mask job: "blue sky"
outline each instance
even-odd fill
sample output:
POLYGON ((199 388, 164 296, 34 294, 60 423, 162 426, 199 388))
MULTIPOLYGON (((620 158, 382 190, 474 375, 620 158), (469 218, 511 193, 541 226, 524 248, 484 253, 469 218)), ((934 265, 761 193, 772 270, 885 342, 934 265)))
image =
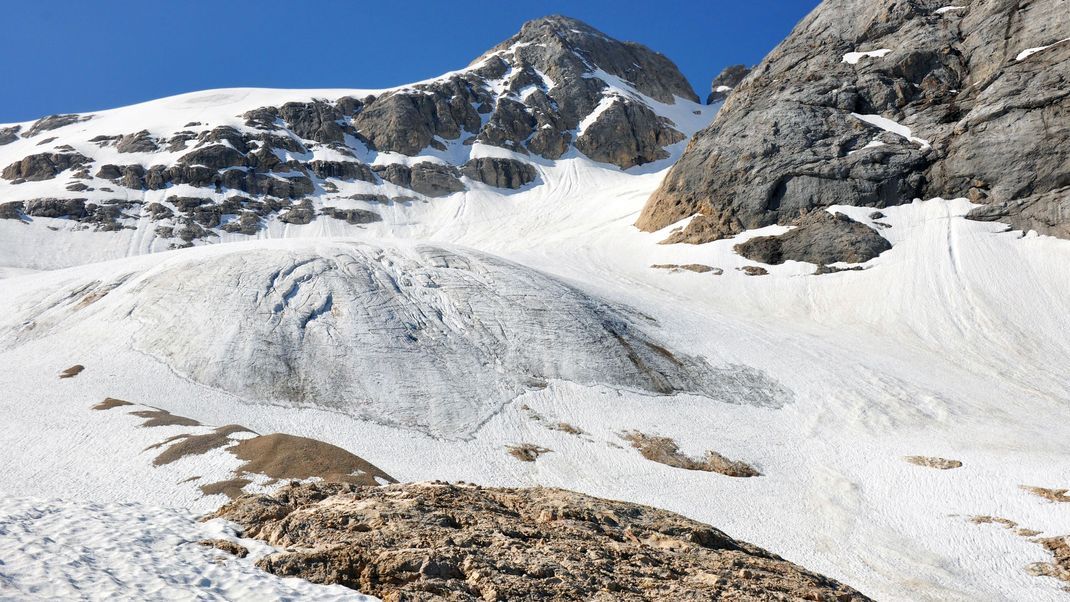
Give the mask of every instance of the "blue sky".
POLYGON ((462 67, 485 50, 516 32, 525 20, 554 13, 576 17, 616 38, 641 42, 669 56, 704 97, 711 79, 722 67, 734 63, 757 63, 819 0, 693 0, 665 2, 625 0, 549 1, 432 0, 325 1, 237 0, 99 0, 54 0, 11 3, 4 9, 5 30, 0 38, 0 77, 4 83, 0 101, 0 123, 29 120, 51 113, 99 110, 200 89, 247 86, 296 88, 317 87, 377 88, 406 83, 462 67))

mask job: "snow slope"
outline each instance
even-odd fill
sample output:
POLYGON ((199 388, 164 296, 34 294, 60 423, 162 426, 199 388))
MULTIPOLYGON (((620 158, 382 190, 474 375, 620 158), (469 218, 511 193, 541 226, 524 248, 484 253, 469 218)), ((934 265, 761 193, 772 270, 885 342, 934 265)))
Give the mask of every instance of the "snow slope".
MULTIPOLYGON (((87 419, 88 407, 108 395, 148 404, 213 424, 239 423, 262 432, 277 430, 319 438, 350 449, 402 480, 451 479, 499 485, 544 484, 657 505, 704 521, 883 599, 1056 599, 1059 582, 1026 574, 1025 565, 1046 560, 1044 549, 1010 530, 968 521, 974 514, 1004 517, 1050 536, 1069 532, 1070 518, 1064 508, 1023 491, 1018 485, 1061 487, 1067 471, 1067 380, 1062 376, 1070 351, 1066 337, 1070 275, 1058 268, 1070 259, 1066 241, 1002 231, 1001 225, 964 221, 969 202, 936 200, 887 209, 883 232, 896 246, 860 271, 812 277, 813 266, 795 263, 770 267, 770 276, 752 277, 734 269, 750 263, 730 251, 738 239, 695 246, 657 246, 666 232, 642 234, 629 227, 659 175, 631 177, 627 183, 577 197, 575 185, 589 175, 577 159, 572 183, 551 180, 546 189, 561 195, 516 194, 528 203, 511 221, 491 210, 481 219, 474 207, 420 236, 450 238, 557 276, 577 288, 656 318, 658 337, 679 353, 703 357, 712 365, 736 364, 763 371, 791 392, 794 401, 779 409, 726 403, 701 396, 653 397, 618 388, 551 380, 545 388, 525 391, 465 440, 444 439, 319 408, 288 408, 198 385, 155 358, 122 346, 78 347, 60 331, 3 351, 0 364, 21 367, 5 388, 4 413, 21 427, 3 432, 5 448, 24 450, 3 460, 3 490, 15 495, 149 503, 206 509, 218 502, 198 497, 195 487, 167 479, 129 439, 137 428, 108 428, 87 419), (618 436, 632 429, 673 437, 692 455, 711 449, 760 467, 763 477, 740 479, 667 467, 644 460, 618 436), (946 472, 907 464, 901 457, 916 454, 958 458, 965 466, 946 472), (506 455, 504 445, 531 442, 553 450, 531 465, 506 455), (724 268, 723 276, 651 269, 650 264, 696 262, 724 268), (88 367, 75 379, 57 381, 56 372, 76 362, 88 367), (550 427, 561 421, 584 431, 580 436, 550 427), (48 444, 36 448, 21 437, 39 440, 47 433, 48 444), (44 475, 79 475, 63 483, 44 475), (118 467, 132 478, 114 482, 118 467), (47 422, 37 408, 49 407, 47 422)), ((152 256, 0 281, 0 299, 65 280, 139 271, 167 256, 152 256)), ((353 229, 345 236, 384 245, 374 233, 353 229)), ((293 265, 286 250, 262 262, 293 265)), ((263 251, 287 245, 251 243, 263 251)), ((839 208, 868 223, 856 208, 839 208)))
MULTIPOLYGON (((753 277, 731 247, 749 237, 783 232, 779 225, 704 245, 658 245, 669 232, 641 233, 630 226, 684 143, 668 159, 624 171, 571 152, 555 162, 533 159, 539 183, 507 192, 473 183, 451 196, 375 206, 384 221, 360 226, 322 218, 304 226, 271 221, 254 237, 222 233, 213 245, 167 253, 147 220, 121 232, 94 232, 65 219, 0 220, 1 378, 0 482, 6 519, 0 582, 17 596, 66 595, 82 583, 94 598, 164 584, 135 567, 115 568, 123 589, 88 566, 62 565, 63 551, 86 545, 103 561, 117 558, 100 532, 140 532, 134 545, 182 590, 210 566, 210 552, 180 545, 181 559, 159 559, 165 546, 199 537, 189 514, 215 508, 223 498, 203 495, 189 476, 225 475, 236 463, 228 454, 206 454, 156 468, 147 448, 173 433, 166 427, 147 430, 126 414, 90 410, 107 396, 153 406, 204 422, 314 437, 350 449, 401 480, 462 480, 491 485, 551 485, 663 507, 693 517, 884 600, 1055 600, 1064 594, 1059 581, 1026 573, 1026 565, 1049 559, 1042 547, 1011 529, 970 521, 975 515, 1004 518, 1049 536, 1070 534, 1070 511, 1019 486, 1066 487, 1070 466, 1070 338, 1070 243, 963 219, 971 205, 963 199, 932 199, 887 209, 877 225, 864 208, 832 207, 879 229, 895 246, 860 270, 815 276, 811 265, 790 262, 753 277), (242 294, 254 279, 289 270, 319 293, 344 290, 350 299, 376 299, 370 323, 397 327, 405 309, 452 309, 479 322, 429 314, 428 324, 446 325, 456 340, 497 341, 485 356, 512 371, 518 360, 563 364, 539 381, 488 393, 487 382, 498 383, 492 363, 451 363, 430 350, 405 371, 406 358, 391 360, 400 374, 427 375, 424 363, 440 361, 432 388, 421 376, 408 381, 422 395, 456 386, 465 405, 447 403, 422 416, 419 403, 395 408, 381 400, 370 415, 321 404, 281 403, 277 391, 230 381, 234 364, 285 365, 305 343, 292 323, 324 314, 315 301, 278 323, 255 319, 275 305, 249 304, 242 294), (657 396, 615 378, 584 378, 581 368, 607 375, 593 334, 578 355, 573 338, 593 325, 583 299, 597 299, 627 314, 657 346, 737 375, 762 374, 787 393, 785 403, 749 404, 699 388, 657 396), (763 476, 745 479, 673 468, 645 460, 619 436, 630 429, 674 438, 692 456, 711 450, 755 465, 763 476), (376 296, 391 280, 439 271, 418 249, 435 246, 479 265, 480 280, 450 280, 446 289, 421 292, 449 303, 393 305, 400 295, 376 296), (477 305, 511 297, 531 302, 536 310, 559 300, 569 311, 543 322, 529 308, 504 314, 500 331, 489 336, 494 311, 476 312, 477 305), (47 576, 36 568, 45 536, 52 539, 48 555, 69 578, 39 591, 47 576), (113 285, 122 296, 96 299, 85 314, 45 315, 113 285), (906 462, 908 454, 958 459, 964 466, 944 472, 906 462), (518 462, 504 447, 529 442, 552 450, 533 463, 518 462), (722 268, 723 275, 654 269, 651 265, 693 263, 722 268), (300 272, 302 260, 343 259, 318 272, 300 272), (153 543, 139 517, 158 523, 163 543, 153 543), (56 374, 74 363, 87 367, 77 378, 59 380, 56 374), (334 269, 351 261, 370 268, 342 276, 334 269), (541 325, 526 338, 512 334, 527 324, 541 325), (359 279, 391 274, 374 287, 359 279), (32 523, 30 506, 50 518, 32 523)), ((250 107, 352 92, 228 90, 192 94, 105 113, 72 127, 81 137, 168 126, 195 120, 229 123, 250 107)), ((296 364, 326 387, 334 366, 375 381, 380 350, 344 346, 358 333, 344 330, 346 338, 309 353, 296 364)), ((334 595, 335 590, 304 590, 252 572, 245 563, 229 560, 203 596, 236 597, 255 590, 268 597, 334 595)), ((708 122, 714 109, 681 102, 657 109, 689 134, 708 122)), ((500 148, 477 144, 426 153, 429 160, 516 155, 500 148)), ((379 389, 384 401, 400 378, 396 375, 360 389, 379 389)), ((55 188, 28 181, 19 191, 53 195, 55 188)), ((27 150, 0 146, 0 164, 27 150)), ((361 192, 363 184, 351 183, 341 193, 361 192)))

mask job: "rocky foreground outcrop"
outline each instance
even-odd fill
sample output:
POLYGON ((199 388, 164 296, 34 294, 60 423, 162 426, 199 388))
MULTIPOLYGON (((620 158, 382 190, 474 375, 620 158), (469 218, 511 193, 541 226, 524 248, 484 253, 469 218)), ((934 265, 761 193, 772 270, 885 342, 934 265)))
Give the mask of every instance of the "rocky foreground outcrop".
POLYGON ((317 583, 339 584, 389 600, 815 600, 840 601, 868 599, 849 587, 806 570, 757 547, 733 539, 716 529, 663 510, 548 488, 509 489, 434 482, 370 487, 323 483, 292 484, 270 495, 246 495, 225 505, 215 515, 236 522, 249 535, 285 550, 258 560, 258 566, 277 575, 301 577, 317 583))
POLYGON ((955 3, 944 0, 825 0, 731 93, 713 124, 697 135, 642 212, 636 226, 652 232, 689 216, 696 217, 669 241, 699 243, 730 237, 747 229, 792 222, 804 212, 836 204, 881 207, 923 198, 968 196, 972 201, 989 204, 974 215, 1066 237, 1070 218, 1070 143, 1070 8, 1064 0, 977 0, 955 3))

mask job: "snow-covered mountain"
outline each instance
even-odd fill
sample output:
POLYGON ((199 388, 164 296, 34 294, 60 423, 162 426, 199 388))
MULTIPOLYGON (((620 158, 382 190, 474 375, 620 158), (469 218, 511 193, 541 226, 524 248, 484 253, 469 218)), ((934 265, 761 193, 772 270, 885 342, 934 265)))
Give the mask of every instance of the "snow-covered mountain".
MULTIPOLYGON (((992 15, 1027 21, 1048 14, 1047 37, 1014 37, 1039 47, 1057 39, 1066 17, 1048 10, 1057 0, 1012 7, 985 0, 959 7, 914 0, 883 10, 828 0, 719 104, 703 105, 667 58, 564 17, 540 18, 456 73, 390 90, 219 90, 189 94, 88 115, 55 116, 0 128, 0 363, 3 373, 0 489, 8 498, 0 526, 21 535, 0 540, 0 586, 22 594, 40 582, 39 564, 66 584, 43 592, 67 596, 94 573, 76 562, 37 552, 34 541, 63 534, 67 520, 37 521, 32 508, 78 517, 95 546, 125 520, 115 508, 163 522, 168 539, 237 536, 218 522, 191 528, 190 513, 213 510, 231 494, 269 490, 280 480, 318 475, 294 447, 276 445, 271 432, 342 450, 349 476, 471 482, 489 486, 555 486, 680 512, 882 600, 1057 599, 1065 584, 1055 559, 1070 523, 1066 504, 1070 343, 1070 242, 976 218, 982 186, 930 196, 922 186, 892 203, 854 202, 845 187, 873 193, 890 170, 904 182, 942 162, 943 144, 965 144, 948 123, 931 140, 912 120, 905 135, 891 112, 796 101, 816 95, 825 101, 886 85, 903 93, 918 120, 949 109, 881 71, 881 64, 945 67, 905 47, 919 30, 990 31, 992 15), (776 210, 744 201, 790 175, 776 210), (795 182, 813 184, 815 201, 803 209, 795 182), (806 115, 798 131, 778 114, 806 115), (902 43, 880 55, 870 40, 902 43)), ((213 569, 219 595, 338 596, 338 591, 266 580, 235 558, 232 571, 213 569)), ((157 591, 196 582, 148 544, 137 553, 179 576, 157 591)), ((1033 161, 1062 161, 1065 141, 1041 135, 1033 161)), ((209 563, 209 552, 184 553, 182 563, 209 563)), ((1013 107, 1057 112, 1059 101, 1013 107)), ((1056 97, 1067 85, 1045 71, 1056 97)))
POLYGON ((455 220, 456 208, 483 202, 505 204, 518 191, 552 188, 563 178, 550 175, 580 164, 608 174, 649 172, 670 164, 688 136, 707 123, 715 108, 701 106, 689 84, 668 59, 638 44, 617 42, 583 23, 563 17, 550 17, 527 23, 519 33, 481 56, 465 69, 411 85, 385 90, 217 90, 188 94, 94 114, 53 115, 31 123, 0 126, 0 256, 3 267, 48 268, 205 243, 348 231, 355 224, 377 233, 426 235, 455 220), (71 252, 46 257, 25 248, 37 237, 71 247, 71 252))

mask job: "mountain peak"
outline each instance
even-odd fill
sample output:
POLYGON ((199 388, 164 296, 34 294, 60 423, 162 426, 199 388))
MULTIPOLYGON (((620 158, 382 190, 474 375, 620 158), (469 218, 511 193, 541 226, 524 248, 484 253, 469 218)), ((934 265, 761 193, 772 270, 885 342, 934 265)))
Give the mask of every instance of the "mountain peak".
POLYGON ((583 21, 560 15, 551 15, 525 22, 518 33, 493 48, 472 63, 477 64, 491 57, 511 55, 526 65, 532 65, 558 82, 567 81, 592 74, 599 70, 624 81, 641 93, 662 103, 673 104, 676 97, 698 102, 698 96, 674 63, 664 56, 639 43, 616 40, 583 21))

